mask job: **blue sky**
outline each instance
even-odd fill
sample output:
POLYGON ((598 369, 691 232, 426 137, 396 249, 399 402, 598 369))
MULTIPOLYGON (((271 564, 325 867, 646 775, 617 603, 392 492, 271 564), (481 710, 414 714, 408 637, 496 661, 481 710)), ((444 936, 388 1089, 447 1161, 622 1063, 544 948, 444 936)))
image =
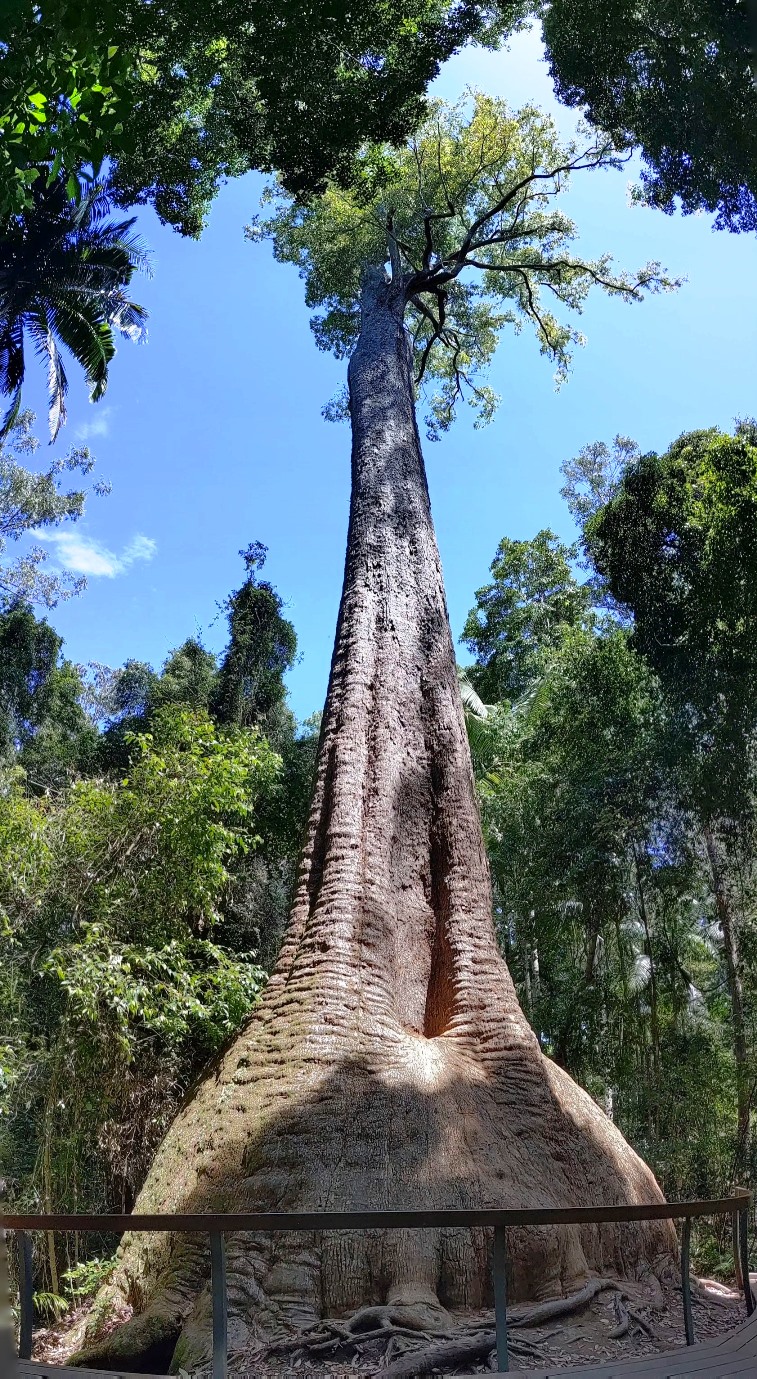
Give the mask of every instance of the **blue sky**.
MULTIPOLYGON (((72 368, 68 426, 55 450, 86 439, 98 459, 96 474, 113 482, 112 496, 90 501, 85 519, 50 544, 51 560, 91 571, 87 592, 49 614, 73 660, 120 665, 128 656, 159 664, 186 636, 200 634, 211 651, 223 647, 226 627, 216 605, 242 580, 239 549, 258 539, 270 547, 266 575, 278 587, 297 630, 301 658, 289 677, 292 708, 301 718, 322 707, 342 579, 349 494, 349 428, 322 421, 320 407, 344 382, 344 365, 318 352, 310 333, 301 284, 294 270, 274 263, 269 248, 245 242, 242 227, 255 211, 262 180, 253 174, 222 189, 201 242, 184 241, 144 212, 140 226, 154 253, 154 276, 134 293, 150 310, 149 343, 120 346, 105 401, 93 408, 72 368)), ((714 232, 707 217, 671 217, 627 205, 630 170, 576 176, 565 206, 580 228, 580 250, 591 256, 607 251, 629 269, 654 258, 687 281, 680 291, 631 306, 601 297, 591 298, 579 324, 587 337, 568 382, 555 393, 551 366, 528 334, 503 336, 490 380, 503 399, 493 424, 478 433, 463 414, 443 442, 425 447, 430 486, 455 638, 502 535, 527 538, 546 525, 570 540, 572 525, 559 495, 561 462, 592 440, 630 434, 646 449, 663 449, 683 430, 712 425, 728 428, 735 416, 757 413, 757 240, 714 232)), ((518 105, 530 99, 553 111, 563 132, 572 130, 575 115, 556 105, 536 35, 518 36, 507 53, 465 52, 448 63, 437 84, 439 94, 452 100, 470 83, 518 105)), ((44 418, 44 380, 34 376, 26 400, 44 418)))

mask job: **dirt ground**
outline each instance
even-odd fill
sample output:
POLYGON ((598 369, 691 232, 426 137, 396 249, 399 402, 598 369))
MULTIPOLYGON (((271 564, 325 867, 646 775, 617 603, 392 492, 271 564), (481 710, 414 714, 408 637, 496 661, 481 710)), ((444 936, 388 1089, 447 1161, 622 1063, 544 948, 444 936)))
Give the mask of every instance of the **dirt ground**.
MULTIPOLYGON (((538 1327, 514 1326, 509 1337, 511 1366, 524 1370, 606 1362, 686 1346, 681 1291, 669 1286, 653 1301, 640 1287, 632 1296, 626 1288, 628 1304, 639 1320, 631 1318, 627 1335, 613 1340, 610 1333, 618 1327, 615 1296, 611 1291, 600 1292, 583 1310, 538 1327)), ((289 1374, 308 1379, 333 1379, 337 1376, 380 1375, 387 1362, 384 1342, 367 1342, 359 1354, 311 1357, 301 1352, 262 1361, 256 1356, 230 1355, 230 1371, 233 1376, 249 1375, 250 1379, 283 1379, 289 1374)), ((705 1341, 728 1331, 745 1319, 744 1298, 728 1286, 709 1280, 693 1280, 692 1299, 696 1340, 705 1341)), ((82 1308, 54 1326, 35 1333, 34 1360, 51 1364, 65 1364, 74 1334, 80 1334, 86 1308, 82 1308)), ((485 1374, 497 1369, 493 1354, 486 1361, 446 1371, 451 1374, 485 1374)), ((468 1329, 480 1321, 482 1331, 494 1326, 491 1311, 460 1316, 468 1329)), ((209 1370, 192 1375, 190 1379, 207 1379, 209 1370)), ((397 1359, 405 1346, 393 1349, 392 1358, 397 1359)))

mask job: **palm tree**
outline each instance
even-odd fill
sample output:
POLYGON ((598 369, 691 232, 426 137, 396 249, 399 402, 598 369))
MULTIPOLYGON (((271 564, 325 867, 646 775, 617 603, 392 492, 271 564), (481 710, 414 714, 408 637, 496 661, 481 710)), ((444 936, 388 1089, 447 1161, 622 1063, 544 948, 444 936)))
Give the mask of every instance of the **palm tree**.
POLYGON ((136 218, 118 221, 107 220, 112 203, 107 184, 92 180, 72 196, 70 182, 58 177, 49 186, 45 168, 33 185, 33 206, 5 224, 0 245, 0 392, 12 401, 0 426, 1 440, 19 414, 25 370, 25 345, 28 338, 48 367, 50 442, 55 440, 66 417, 65 398, 68 382, 59 347, 63 344, 84 369, 92 401, 98 401, 106 391, 109 363, 115 352, 115 332, 138 339, 144 332, 145 310, 129 299, 126 290, 136 269, 148 269, 147 254, 139 238, 132 233, 136 218))

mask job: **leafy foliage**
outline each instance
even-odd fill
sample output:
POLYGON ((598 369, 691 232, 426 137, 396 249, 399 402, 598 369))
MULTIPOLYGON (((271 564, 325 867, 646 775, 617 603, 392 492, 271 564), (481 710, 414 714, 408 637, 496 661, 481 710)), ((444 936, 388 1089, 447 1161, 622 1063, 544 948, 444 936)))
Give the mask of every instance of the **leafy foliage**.
POLYGON ((493 876, 498 927, 520 994, 544 1048, 591 1090, 656 1170, 671 1195, 707 1195, 755 1173, 753 1052, 757 1046, 757 869, 755 865, 755 704, 750 633, 755 560, 754 424, 742 421, 728 437, 715 430, 685 434, 663 455, 643 455, 628 438, 590 445, 564 466, 568 502, 581 528, 587 578, 582 584, 573 565, 574 552, 543 531, 530 542, 503 541, 464 632, 478 662, 466 672, 491 700, 483 717, 469 714, 469 728, 493 876))
POLYGON ((469 613, 461 639, 476 658, 475 670, 471 671, 477 689, 487 702, 519 700, 529 689, 545 667, 545 655, 562 642, 568 629, 585 627, 590 623, 590 598, 587 588, 577 583, 570 568, 576 557, 575 549, 565 547, 550 530, 541 530, 531 541, 502 540, 490 568, 493 582, 476 591, 476 608, 469 613))
POLYGON ((81 704, 82 682, 78 669, 61 656, 62 640, 46 621, 37 619, 28 605, 16 604, 0 614, 0 761, 17 763, 26 771, 28 788, 38 794, 65 785, 77 772, 90 770, 97 754, 97 732, 81 704))
MULTIPOLYGON (((44 566, 48 555, 41 546, 35 544, 12 562, 7 555, 9 541, 17 543, 26 535, 70 521, 75 522, 83 515, 86 493, 84 489, 60 490, 60 476, 65 473, 90 474, 95 464, 94 458, 86 447, 71 448, 65 457, 58 457, 41 473, 28 468, 28 460, 37 450, 39 443, 33 432, 35 417, 29 410, 20 413, 0 444, 0 607, 6 608, 19 601, 26 601, 52 607, 60 600, 81 592, 86 582, 84 578, 75 579, 67 573, 52 573, 44 566)), ((109 485, 97 480, 92 490, 100 496, 109 492, 109 485)))
POLYGON ((611 134, 617 148, 640 147, 645 164, 639 198, 670 213, 678 201, 685 214, 703 210, 715 213, 715 228, 747 232, 757 229, 757 153, 753 132, 757 119, 757 49, 754 8, 737 0, 614 0, 598 5, 595 0, 551 0, 544 13, 545 38, 558 97, 570 105, 580 107, 598 127, 611 134))
MULTIPOLYGON (((90 685, 61 656, 61 638, 26 607, 15 606, 0 618, 0 638, 10 654, 0 659, 0 702, 5 733, 0 766, 0 1154, 11 1175, 8 1189, 16 1201, 33 1206, 128 1210, 186 1087, 252 1009, 275 957, 286 914, 314 766, 313 727, 300 734, 285 704, 282 675, 289 660, 272 658, 272 647, 294 648, 294 635, 274 588, 255 582, 260 560, 228 603, 232 653, 238 631, 244 648, 241 702, 258 706, 240 723, 220 723, 207 713, 220 676, 218 661, 192 638, 170 655, 161 674, 134 661, 115 674, 99 666, 90 685), (237 595, 246 590, 245 611, 255 608, 253 588, 262 590, 265 617, 234 620, 237 595), (281 754, 275 751, 254 717, 274 725, 281 754)), ((72 1236, 41 1252, 35 1264, 39 1315, 93 1290, 97 1274, 72 1236)), ((112 1242, 94 1239, 87 1246, 106 1253, 112 1242)))
POLYGON ((466 395, 482 424, 491 418, 497 399, 480 377, 492 357, 503 328, 533 327, 542 353, 554 360, 559 380, 566 375, 572 346, 582 341, 577 329, 547 306, 552 301, 568 315, 578 312, 593 285, 629 301, 674 285, 654 263, 633 274, 613 271, 609 256, 587 261, 571 251, 576 228, 556 204, 573 171, 618 165, 609 141, 587 138, 583 145, 561 143, 550 118, 532 106, 512 114, 504 102, 476 93, 455 105, 434 102, 427 118, 403 148, 369 145, 358 155, 348 187, 331 182, 321 197, 307 205, 287 197, 281 184, 268 190, 273 213, 252 223, 246 232, 253 241, 271 237, 277 260, 296 264, 305 280, 307 305, 325 310, 312 321, 317 344, 341 357, 351 352, 359 331, 361 290, 366 270, 380 270, 390 261, 393 280, 402 281, 407 325, 412 339, 417 385, 430 384, 428 427, 431 438, 450 425, 458 399, 466 395))
POLYGON ((19 416, 26 365, 25 345, 28 338, 48 369, 50 438, 54 441, 66 417, 67 376, 58 345, 63 344, 83 368, 93 402, 101 399, 107 386, 108 366, 115 353, 115 333, 138 339, 143 332, 146 312, 126 295, 135 270, 148 266, 145 250, 133 230, 135 219, 107 221, 111 202, 105 183, 95 182, 84 188, 51 172, 35 179, 25 208, 6 221, 0 243, 0 391, 12 401, 0 429, 0 440, 19 416))
POLYGON ((257 572, 265 562, 267 547, 256 541, 241 553, 247 574, 244 584, 229 597, 224 607, 228 617, 230 641, 221 663, 212 696, 213 713, 220 722, 240 725, 269 724, 283 706, 285 694, 282 677, 293 664, 298 641, 292 624, 282 616, 283 601, 268 581, 258 579, 257 572))
POLYGON ((16 1137, 29 1133, 40 1157, 28 1165, 26 1186, 51 1201, 72 1201, 71 1192, 95 1193, 112 1154, 110 1174, 131 1195, 182 1088, 249 1010, 265 978, 260 968, 214 940, 234 857, 257 846, 253 810, 278 770, 278 759, 256 732, 218 731, 208 719, 187 709, 166 708, 156 715, 151 732, 136 739, 130 776, 120 780, 81 779, 54 800, 27 798, 19 772, 9 774, 0 795, 0 845, 3 855, 5 932, 3 939, 5 1134, 15 1139, 14 1161, 25 1162, 16 1137), (118 1157, 121 1129, 132 1156, 118 1157))
POLYGON ((757 728, 755 664, 751 633, 757 528, 755 522, 757 452, 755 423, 739 422, 732 437, 714 430, 685 434, 662 456, 631 453, 606 504, 587 519, 583 543, 614 602, 633 617, 633 642, 657 673, 679 744, 677 775, 679 792, 698 823, 707 858, 723 945, 726 984, 729 996, 738 1107, 737 1167, 747 1167, 751 1157, 751 1119, 754 1096, 755 996, 751 960, 755 952, 755 732, 757 728))
POLYGON ((492 869, 498 930, 522 1000, 544 1048, 586 1086, 658 1173, 669 1195, 696 1195, 724 1188, 732 1181, 736 1123, 735 1077, 727 1002, 723 1002, 724 958, 712 885, 696 819, 681 798, 675 733, 657 680, 622 629, 604 620, 588 628, 565 627, 559 644, 552 633, 530 686, 517 702, 489 710, 482 733, 473 731, 482 815, 492 869))
POLYGON ((713 430, 682 435, 664 455, 630 456, 608 503, 585 525, 586 548, 613 598, 633 616, 634 642, 656 671, 710 757, 731 812, 736 808, 745 751, 748 755, 757 719, 757 668, 752 631, 757 613, 754 574, 757 555, 757 427, 745 421, 731 437, 713 430))
MULTIPOLYGON (((350 156, 363 140, 402 139, 419 119, 424 90, 443 60, 489 17, 489 7, 469 0, 363 0, 358 4, 337 0, 279 0, 274 12, 261 0, 233 0, 218 7, 186 0, 163 7, 139 0, 8 0, 0 22, 0 216, 26 206, 41 164, 65 177, 109 159, 120 204, 149 202, 162 218, 188 234, 199 234, 209 204, 220 182, 252 167, 281 169, 292 192, 311 192, 328 176, 344 172, 350 156)), ((497 15, 498 29, 516 24, 528 7, 524 0, 505 0, 497 15)))

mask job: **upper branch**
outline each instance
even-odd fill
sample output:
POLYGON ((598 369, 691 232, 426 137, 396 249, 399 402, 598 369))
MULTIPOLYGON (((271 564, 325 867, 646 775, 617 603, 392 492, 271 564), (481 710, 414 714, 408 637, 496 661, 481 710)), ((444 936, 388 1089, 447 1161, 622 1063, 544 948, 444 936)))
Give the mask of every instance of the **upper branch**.
POLYGON ((508 231, 503 230, 497 235, 481 239, 477 238, 486 225, 504 213, 510 205, 520 197, 513 224, 513 237, 522 237, 523 231, 514 231, 529 196, 521 198, 521 194, 535 183, 552 181, 571 171, 588 170, 605 164, 609 146, 587 150, 566 162, 541 172, 533 171, 523 178, 477 216, 469 226, 459 248, 447 256, 445 260, 433 268, 425 264, 421 271, 413 274, 408 284, 408 293, 430 291, 455 279, 466 266, 481 267, 481 263, 471 259, 470 255, 488 244, 506 243, 509 237, 508 231))

